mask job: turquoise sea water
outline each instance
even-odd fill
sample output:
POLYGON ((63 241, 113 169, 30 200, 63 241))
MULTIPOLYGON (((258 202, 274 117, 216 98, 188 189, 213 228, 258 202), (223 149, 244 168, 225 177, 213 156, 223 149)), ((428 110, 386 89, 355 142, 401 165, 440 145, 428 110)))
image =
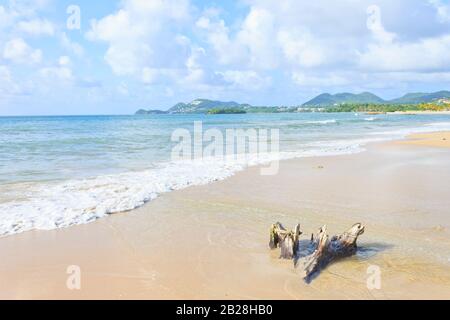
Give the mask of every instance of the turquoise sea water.
POLYGON ((251 159, 246 162, 238 161, 231 163, 209 159, 201 161, 173 162, 170 155, 175 143, 171 141, 172 131, 182 128, 192 130, 194 121, 202 121, 204 130, 216 128, 222 131, 233 128, 280 129, 280 154, 275 157, 283 158, 359 152, 367 142, 400 138, 410 133, 444 130, 450 130, 450 115, 371 115, 347 113, 291 113, 284 114, 200 115, 98 116, 24 117, 0 117, 0 235, 7 235, 32 229, 49 229, 92 221, 107 214, 135 208, 165 192, 182 188, 191 185, 208 183, 225 178, 249 165, 261 163, 262 159, 251 159))

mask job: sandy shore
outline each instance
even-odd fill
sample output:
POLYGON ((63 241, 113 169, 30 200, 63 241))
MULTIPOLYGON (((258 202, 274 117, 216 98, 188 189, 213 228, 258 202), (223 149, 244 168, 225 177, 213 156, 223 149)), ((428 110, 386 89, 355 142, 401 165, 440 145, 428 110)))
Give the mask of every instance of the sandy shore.
POLYGON ((446 148, 450 148, 450 132, 439 132, 435 133, 415 134, 410 136, 406 139, 398 142, 403 144, 423 146, 434 147, 446 148))
POLYGON ((393 112, 388 112, 387 114, 413 115, 450 115, 450 111, 397 111, 393 112))
POLYGON ((137 210, 108 217, 90 224, 52 231, 34 231, 0 239, 0 299, 32 298, 89 299, 96 298, 131 299, 363 299, 381 299, 450 298, 450 198, 448 194, 450 175, 450 149, 435 146, 448 132, 411 137, 407 142, 371 145, 366 152, 354 155, 297 159, 281 162, 279 175, 261 177, 258 167, 251 168, 224 181, 205 186, 198 186, 166 194, 137 210), (363 222, 367 229, 360 242, 360 248, 356 256, 331 265, 310 284, 304 283, 295 272, 291 262, 278 260, 276 253, 268 250, 268 227, 277 220, 290 225, 300 222, 304 233, 302 240, 308 239, 310 234, 326 223, 331 233, 340 233, 356 222, 363 222), (68 265, 78 265, 81 270, 81 290, 69 290, 66 285, 68 265), (367 268, 372 265, 379 266, 381 273, 381 290, 367 289, 367 268))

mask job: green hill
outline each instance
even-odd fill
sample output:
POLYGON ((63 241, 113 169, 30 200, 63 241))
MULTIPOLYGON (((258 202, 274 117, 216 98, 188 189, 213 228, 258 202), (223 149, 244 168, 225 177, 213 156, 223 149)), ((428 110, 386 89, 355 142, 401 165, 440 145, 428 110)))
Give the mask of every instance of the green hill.
POLYGON ((249 104, 241 104, 233 101, 227 102, 217 101, 205 99, 197 99, 189 103, 178 103, 168 110, 167 111, 153 110, 146 110, 142 109, 134 113, 139 115, 146 114, 207 114, 213 114, 218 112, 218 109, 222 114, 243 113, 269 113, 292 112, 296 111, 297 107, 276 106, 272 107, 264 106, 253 106, 249 104))
POLYGON ((365 92, 358 94, 344 93, 340 93, 332 95, 328 93, 322 94, 303 104, 306 107, 328 107, 341 105, 360 104, 416 104, 437 102, 442 99, 450 99, 450 91, 439 91, 432 93, 409 93, 399 98, 391 100, 385 100, 369 92, 365 92))
POLYGON ((385 101, 379 97, 369 92, 364 92, 359 94, 345 93, 340 93, 332 95, 328 93, 322 94, 303 104, 303 106, 308 107, 319 107, 332 106, 342 104, 370 103, 379 104, 385 103, 385 101))
POLYGON ((245 104, 240 104, 234 101, 228 102, 216 101, 205 99, 197 99, 189 103, 179 103, 174 106, 168 110, 168 113, 206 113, 212 109, 223 109, 221 110, 230 109, 244 109, 252 106, 245 104))
POLYGON ((441 99, 450 98, 450 92, 448 91, 438 91, 440 92, 428 93, 409 93, 400 98, 389 101, 389 103, 396 104, 411 104, 428 103, 435 102, 441 99))

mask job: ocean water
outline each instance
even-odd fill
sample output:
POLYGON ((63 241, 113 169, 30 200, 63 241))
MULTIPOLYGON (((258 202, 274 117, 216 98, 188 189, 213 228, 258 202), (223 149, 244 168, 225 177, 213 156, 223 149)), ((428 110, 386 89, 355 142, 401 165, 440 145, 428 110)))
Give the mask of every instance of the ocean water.
POLYGON ((34 229, 54 229, 92 221, 109 214, 134 209, 164 193, 194 185, 205 184, 224 179, 249 166, 266 163, 271 160, 362 152, 367 143, 401 138, 411 133, 450 130, 450 115, 371 115, 347 113, 290 113, 284 114, 203 115, 96 116, 12 117, 0 117, 0 237, 34 229), (171 152, 177 142, 171 141, 171 136, 175 129, 193 130, 195 121, 202 121, 204 131, 213 128, 223 131, 227 129, 280 129, 279 153, 274 154, 250 155, 230 161, 217 158, 177 161, 171 160, 171 152))

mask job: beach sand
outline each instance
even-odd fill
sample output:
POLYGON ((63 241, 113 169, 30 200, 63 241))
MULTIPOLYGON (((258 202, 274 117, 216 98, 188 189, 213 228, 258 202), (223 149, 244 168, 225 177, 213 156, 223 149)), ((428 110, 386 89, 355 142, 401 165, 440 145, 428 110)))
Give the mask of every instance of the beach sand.
POLYGON ((450 199, 448 195, 450 176, 450 149, 435 146, 444 134, 436 133, 411 137, 407 142, 369 145, 366 152, 350 155, 296 159, 281 162, 279 174, 272 176, 261 176, 259 167, 252 167, 224 181, 168 193, 134 211, 112 215, 92 223, 59 230, 29 232, 0 239, 0 298, 7 299, 96 299, 101 298, 124 299, 411 299, 450 299, 450 199), (268 250, 268 229, 276 220, 290 226, 300 221, 304 233, 300 240, 305 241, 321 226, 327 223, 330 233, 341 233, 356 222, 364 223, 367 231, 360 237, 358 255, 332 264, 309 284, 304 283, 294 269, 292 261, 278 260, 278 252, 268 250), (81 290, 69 290, 65 284, 69 275, 65 272, 70 265, 78 265, 81 271, 81 290), (381 289, 369 290, 367 284, 369 266, 377 266, 381 273, 381 289))
POLYGON ((412 145, 416 145, 432 147, 439 147, 450 148, 450 132, 438 132, 436 133, 432 133, 416 134, 409 136, 407 140, 398 141, 399 143, 412 145))

